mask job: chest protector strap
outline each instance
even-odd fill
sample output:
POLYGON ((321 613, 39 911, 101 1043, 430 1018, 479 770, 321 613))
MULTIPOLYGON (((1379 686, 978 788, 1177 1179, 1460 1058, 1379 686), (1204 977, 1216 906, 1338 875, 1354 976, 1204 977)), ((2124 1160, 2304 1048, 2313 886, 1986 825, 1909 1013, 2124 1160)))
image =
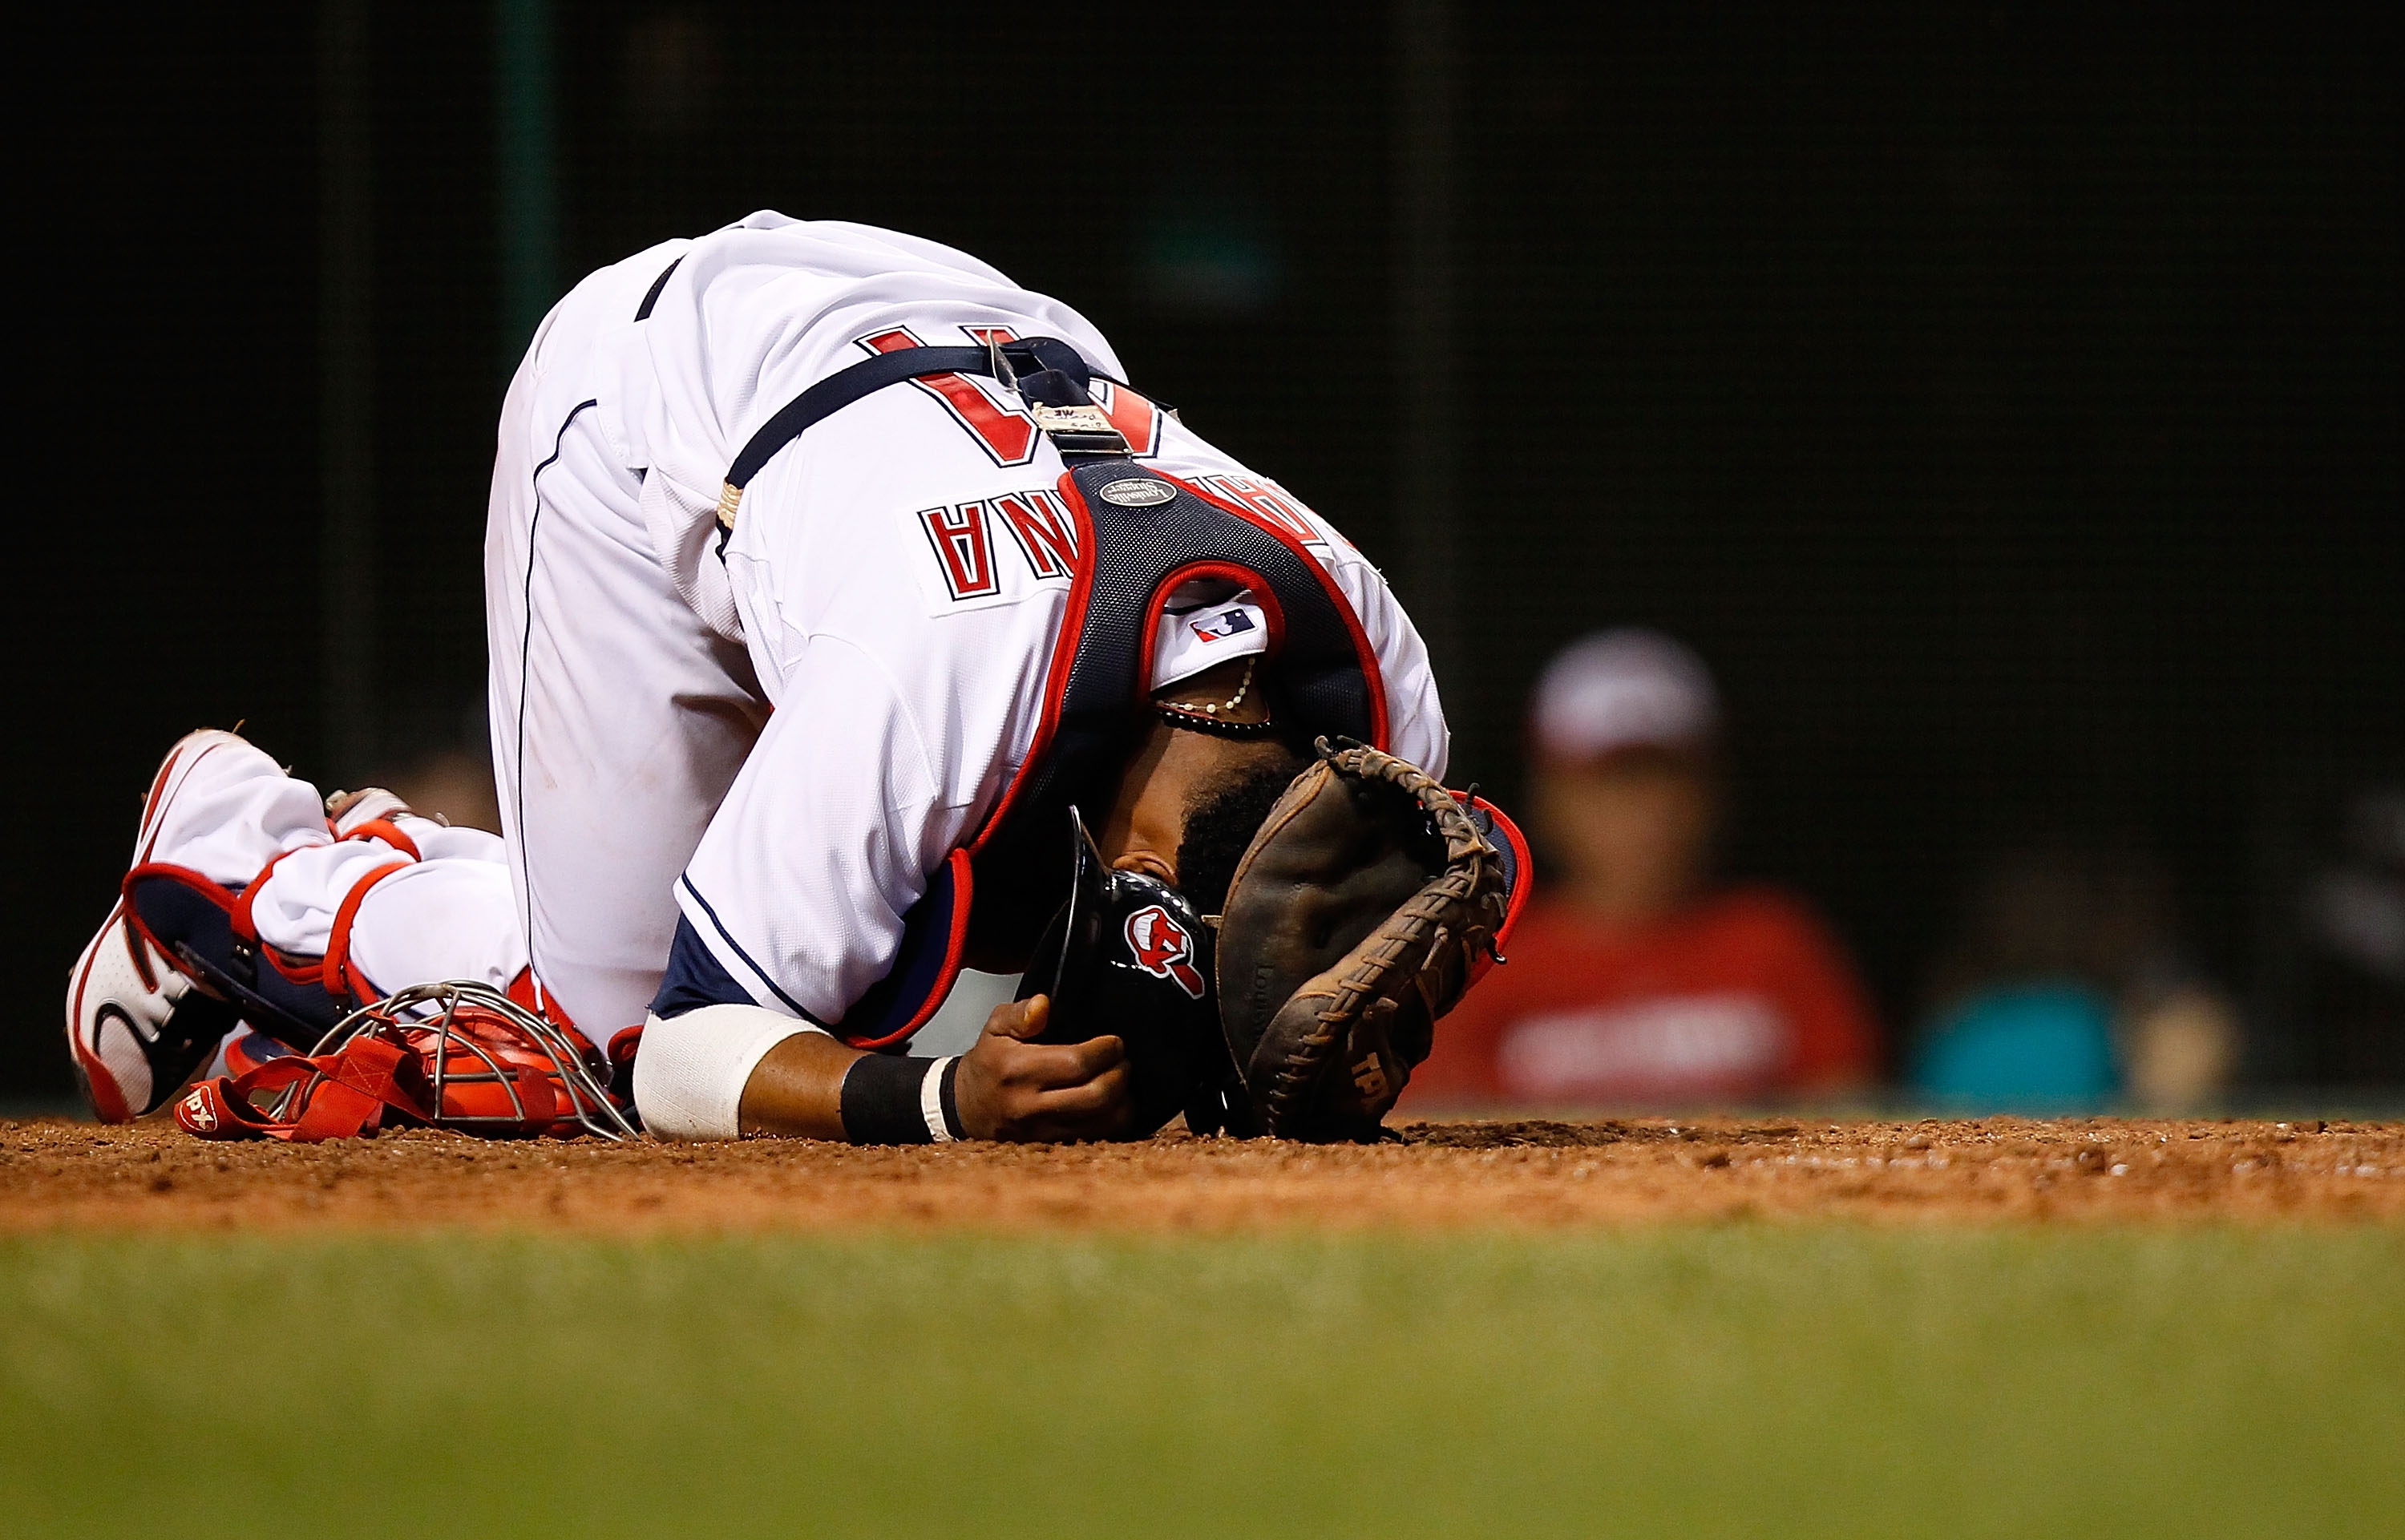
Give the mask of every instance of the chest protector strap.
POLYGON ((904 1040, 935 1012, 967 954, 998 970, 1020 968, 1065 891, 1071 872, 1061 857, 1072 806, 1099 825, 1128 757, 1149 722, 1149 673, 1164 604, 1174 588, 1192 579, 1217 578, 1253 591, 1271 629, 1265 662, 1282 718, 1302 741, 1335 734, 1386 748, 1388 714, 1374 652, 1343 593, 1291 531, 1132 459, 1124 440, 1090 399, 1092 371, 1067 343, 1041 338, 986 346, 903 348, 865 360, 815 385, 768 419, 727 473, 718 517, 731 530, 752 475, 809 426, 869 393, 904 380, 946 374, 987 374, 1016 389, 1067 466, 1059 487, 1078 526, 1076 562, 1062 626, 1047 675, 1045 708, 1028 758, 969 847, 954 853, 907 917, 894 968, 844 1016, 840 1035, 859 1047, 904 1040))

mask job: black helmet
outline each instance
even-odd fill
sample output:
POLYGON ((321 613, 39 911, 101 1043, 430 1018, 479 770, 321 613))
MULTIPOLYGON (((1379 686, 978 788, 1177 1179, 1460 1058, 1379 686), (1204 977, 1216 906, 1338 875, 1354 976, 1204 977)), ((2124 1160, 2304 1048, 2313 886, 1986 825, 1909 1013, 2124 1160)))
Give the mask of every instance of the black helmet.
POLYGON ((1021 1000, 1042 993, 1050 998, 1050 1021, 1040 1041, 1072 1043, 1115 1034, 1125 1041, 1132 1081, 1132 1118, 1126 1137, 1146 1138, 1183 1110, 1197 1132, 1216 1132, 1223 1119, 1221 1088, 1233 1079, 1214 998, 1211 929, 1183 893, 1146 874, 1112 869, 1105 864, 1075 809, 1071 810, 1074 871, 1068 898, 1041 936, 1018 994, 1021 1000))

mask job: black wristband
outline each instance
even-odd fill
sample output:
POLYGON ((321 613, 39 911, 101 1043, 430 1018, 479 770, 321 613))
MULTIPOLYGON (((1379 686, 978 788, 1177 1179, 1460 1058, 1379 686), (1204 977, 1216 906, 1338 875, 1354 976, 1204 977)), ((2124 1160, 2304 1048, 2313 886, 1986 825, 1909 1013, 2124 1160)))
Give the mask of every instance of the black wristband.
POLYGON ((905 1144, 932 1142, 934 1137, 922 1108, 922 1090, 926 1075, 938 1064, 937 1060, 869 1053, 855 1060, 848 1069, 840 1088, 839 1108, 847 1139, 855 1144, 905 1144))

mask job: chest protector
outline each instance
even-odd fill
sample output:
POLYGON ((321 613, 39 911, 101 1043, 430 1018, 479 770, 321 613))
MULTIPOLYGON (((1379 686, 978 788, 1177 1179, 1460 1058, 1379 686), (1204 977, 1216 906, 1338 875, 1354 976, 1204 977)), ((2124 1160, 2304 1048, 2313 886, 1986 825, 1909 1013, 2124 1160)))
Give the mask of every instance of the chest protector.
POLYGON ((844 1015, 839 1036, 860 1048, 904 1040, 934 1014, 967 960, 994 971, 1019 971, 1070 887, 1071 809, 1096 824, 1106 812, 1128 758, 1146 728, 1156 633, 1171 591, 1190 580, 1217 578, 1252 590, 1271 630, 1264 663, 1285 722, 1304 742, 1325 734, 1388 747, 1387 707, 1375 657, 1357 616, 1328 572, 1286 528, 1133 459, 1125 439, 1090 400, 1091 369, 1067 343, 1041 338, 980 346, 903 348, 875 356, 821 381, 776 414, 748 444, 727 474, 717 516, 731 532, 745 486, 768 459, 815 422, 872 391, 907 380, 953 374, 986 374, 1018 392, 1067 466, 1058 487, 1077 525, 1077 551, 1068 600, 1047 673, 1043 711, 1028 757, 971 843, 952 853, 908 914, 893 968, 844 1015))

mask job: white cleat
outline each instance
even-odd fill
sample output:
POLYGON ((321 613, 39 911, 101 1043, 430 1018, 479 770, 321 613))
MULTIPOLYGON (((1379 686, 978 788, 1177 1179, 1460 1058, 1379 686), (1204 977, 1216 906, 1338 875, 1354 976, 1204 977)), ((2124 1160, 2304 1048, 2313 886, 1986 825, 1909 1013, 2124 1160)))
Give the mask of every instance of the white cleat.
MULTIPOLYGON (((70 973, 64 1021, 70 1056, 92 1110, 103 1122, 124 1123, 163 1105, 211 1056, 221 1039, 239 1024, 236 1007, 205 994, 174 967, 129 922, 126 901, 120 897, 70 973)), ((147 797, 132 866, 149 862, 179 793, 246 759, 265 759, 260 751, 233 733, 205 728, 182 738, 166 756, 147 797)))
POLYGON ((415 816, 414 810, 396 794, 383 787, 369 786, 355 792, 338 791, 329 795, 324 802, 329 825, 338 838, 351 836, 361 825, 373 821, 387 821, 400 816, 415 816))

